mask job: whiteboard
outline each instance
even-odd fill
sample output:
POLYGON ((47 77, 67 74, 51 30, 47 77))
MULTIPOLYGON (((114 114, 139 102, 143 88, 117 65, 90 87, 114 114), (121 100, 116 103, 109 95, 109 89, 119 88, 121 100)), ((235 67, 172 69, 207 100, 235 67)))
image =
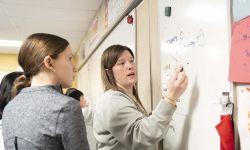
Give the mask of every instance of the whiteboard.
MULTIPOLYGON (((94 104, 99 97, 103 92, 103 89, 101 79, 101 56, 104 50, 108 47, 114 44, 119 44, 127 46, 135 53, 135 44, 136 38, 135 33, 136 35, 135 29, 135 25, 136 27, 135 20, 133 24, 128 24, 127 21, 127 17, 125 17, 115 28, 109 35, 101 44, 95 52, 91 57, 88 62, 84 65, 80 71, 80 89, 82 89, 86 94, 84 95, 88 96, 85 98, 88 99, 91 104, 94 104)), ((135 12, 134 10, 128 15, 132 15, 135 19, 135 12)))
POLYGON ((178 105, 176 112, 171 123, 171 127, 164 141, 164 145, 165 149, 176 150, 220 150, 220 139, 215 127, 219 122, 221 113, 220 98, 224 91, 230 91, 230 84, 228 81, 228 77, 230 34, 230 5, 228 0, 179 0, 173 1, 159 0, 158 6, 159 14, 159 26, 161 54, 161 80, 162 96, 166 91, 166 83, 171 72, 180 64, 184 66, 184 69, 189 79, 189 84, 187 89, 178 105), (171 17, 165 16, 165 7, 172 7, 171 17))

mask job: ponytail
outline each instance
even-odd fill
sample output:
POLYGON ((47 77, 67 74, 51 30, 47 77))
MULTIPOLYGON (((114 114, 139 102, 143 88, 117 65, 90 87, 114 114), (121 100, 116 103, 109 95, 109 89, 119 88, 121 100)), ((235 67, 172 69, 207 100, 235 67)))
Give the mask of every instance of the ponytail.
POLYGON ((12 98, 16 96, 23 88, 28 87, 31 85, 31 81, 24 75, 22 75, 18 77, 15 81, 11 91, 11 96, 12 98))

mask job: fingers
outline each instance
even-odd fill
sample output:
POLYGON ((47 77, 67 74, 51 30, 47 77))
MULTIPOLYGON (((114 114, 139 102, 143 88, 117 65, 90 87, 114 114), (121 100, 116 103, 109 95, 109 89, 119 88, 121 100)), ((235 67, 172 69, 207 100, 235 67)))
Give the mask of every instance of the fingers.
POLYGON ((176 68, 176 72, 182 72, 184 69, 182 65, 181 65, 176 68))
POLYGON ((167 102, 174 103, 172 104, 176 103, 177 100, 178 102, 179 97, 184 93, 187 87, 188 83, 188 78, 184 70, 183 66, 180 66, 173 72, 170 79, 169 80, 167 89, 166 98, 165 98, 167 102))
POLYGON ((172 74, 170 80, 173 82, 177 80, 178 78, 179 73, 183 71, 183 66, 179 66, 179 67, 175 69, 175 70, 172 74))
POLYGON ((173 74, 169 81, 172 86, 177 87, 182 89, 186 89, 186 88, 188 84, 188 78, 184 70, 183 71, 183 67, 178 67, 180 68, 177 68, 175 72, 173 74))
POLYGON ((184 83, 187 79, 187 77, 184 71, 182 72, 180 72, 177 77, 176 84, 179 85, 183 84, 183 81, 184 83))
POLYGON ((180 85, 181 88, 186 89, 186 88, 188 84, 188 77, 186 75, 186 77, 182 83, 180 85))

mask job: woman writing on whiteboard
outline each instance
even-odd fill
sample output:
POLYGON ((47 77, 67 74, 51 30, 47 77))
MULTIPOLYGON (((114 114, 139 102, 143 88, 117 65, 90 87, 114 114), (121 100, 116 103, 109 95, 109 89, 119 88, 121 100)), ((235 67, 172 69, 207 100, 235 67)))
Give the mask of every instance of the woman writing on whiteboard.
POLYGON ((112 45, 106 49, 102 55, 101 62, 101 67, 102 81, 105 92, 98 102, 97 102, 94 120, 94 132, 98 145, 98 149, 113 150, 145 150, 152 149, 154 145, 164 137, 168 130, 171 119, 173 114, 176 109, 176 102, 186 89, 188 82, 186 74, 182 71, 182 67, 177 68, 169 80, 167 93, 152 113, 153 114, 149 116, 142 104, 138 96, 135 86, 137 80, 136 77, 136 67, 134 61, 134 56, 130 48, 120 45, 112 45))

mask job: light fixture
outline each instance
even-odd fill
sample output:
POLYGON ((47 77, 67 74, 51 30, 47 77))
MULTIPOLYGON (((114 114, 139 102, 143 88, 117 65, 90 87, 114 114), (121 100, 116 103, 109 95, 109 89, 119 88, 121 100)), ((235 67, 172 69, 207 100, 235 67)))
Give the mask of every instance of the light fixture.
POLYGON ((0 46, 7 47, 20 47, 22 43, 22 41, 10 40, 0 40, 0 46))

